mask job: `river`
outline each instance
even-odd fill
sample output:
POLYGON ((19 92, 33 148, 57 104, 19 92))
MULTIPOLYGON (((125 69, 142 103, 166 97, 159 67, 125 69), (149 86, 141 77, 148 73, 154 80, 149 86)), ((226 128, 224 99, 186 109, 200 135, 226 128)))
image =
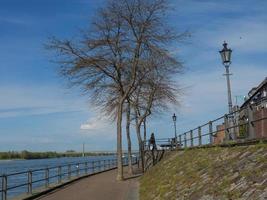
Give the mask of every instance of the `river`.
MULTIPOLYGON (((46 159, 24 160, 0 160, 0 176, 3 174, 11 174, 19 172, 22 172, 30 170, 41 169, 60 166, 60 165, 64 165, 73 164, 72 168, 71 170, 75 171, 78 163, 82 163, 89 162, 89 172, 91 172, 90 164, 93 161, 101 161, 116 158, 113 156, 90 156, 88 157, 76 157, 54 158, 46 159)), ((7 180, 7 184, 8 188, 25 183, 28 179, 28 174, 27 173, 23 174, 11 176, 8 176, 7 180)), ((12 198, 12 197, 20 195, 27 192, 27 186, 15 188, 8 191, 8 199, 12 198)), ((45 176, 45 172, 44 171, 40 172, 33 172, 32 177, 33 177, 33 181, 43 179, 45 176)), ((33 185, 33 189, 37 188, 44 185, 44 181, 41 181, 33 185)), ((57 168, 49 171, 50 176, 54 176, 58 173, 57 168)), ((66 178, 67 174, 67 167, 62 167, 62 173, 66 173, 62 178, 62 179, 66 178)), ((55 183, 58 179, 56 177, 50 179, 50 183, 55 183)), ((0 180, 0 191, 2 187, 2 177, 0 180)), ((85 172, 81 170, 81 175, 85 172)), ((83 168, 81 165, 81 169, 83 168)))

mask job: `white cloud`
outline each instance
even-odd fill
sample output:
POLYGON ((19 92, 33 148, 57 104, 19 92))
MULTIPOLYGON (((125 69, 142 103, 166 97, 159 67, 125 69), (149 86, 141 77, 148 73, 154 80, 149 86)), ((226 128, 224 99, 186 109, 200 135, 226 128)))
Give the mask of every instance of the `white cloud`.
POLYGON ((82 123, 80 129, 83 130, 90 130, 94 131, 96 130, 103 129, 104 125, 103 120, 96 118, 92 118, 90 119, 86 122, 83 125, 82 123))
POLYGON ((87 120, 85 123, 81 124, 80 128, 82 132, 81 133, 85 135, 92 136, 105 136, 112 137, 112 139, 115 135, 115 128, 114 126, 108 118, 104 117, 103 117, 99 114, 87 120))

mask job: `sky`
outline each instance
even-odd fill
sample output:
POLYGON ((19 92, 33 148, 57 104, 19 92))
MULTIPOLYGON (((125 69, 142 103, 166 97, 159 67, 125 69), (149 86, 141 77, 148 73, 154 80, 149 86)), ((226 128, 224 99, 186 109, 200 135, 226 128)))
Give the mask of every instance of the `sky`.
MULTIPOLYGON (((61 38, 72 38, 79 35, 79 30, 89 28, 90 20, 94 15, 97 9, 105 4, 105 0, 0 0, 0 151, 16 150, 45 151, 64 151, 72 149, 81 152, 83 142, 87 151, 116 150, 116 131, 114 123, 89 104, 88 97, 82 94, 78 88, 69 88, 67 81, 58 76, 57 65, 51 61, 53 57, 44 47, 49 37, 54 36, 61 38)), ((267 1, 259 0, 252 1, 246 0, 227 0, 223 1, 201 0, 170 0, 171 10, 169 14, 169 24, 179 32, 187 31, 191 32, 191 37, 177 46, 171 47, 171 52, 184 62, 184 74, 177 77, 177 83, 185 90, 179 107, 173 108, 168 112, 151 116, 148 120, 148 133, 154 132, 157 138, 173 137, 174 132, 172 118, 174 111, 177 116, 177 130, 179 134, 196 127, 227 112, 227 98, 226 81, 223 75, 225 71, 220 59, 218 51, 222 49, 222 43, 226 40, 232 51, 232 63, 230 67, 233 102, 240 105, 242 101, 241 96, 247 95, 248 91, 259 84, 267 75, 267 47, 267 1)), ((134 130, 132 133, 134 149, 137 145, 134 130)))

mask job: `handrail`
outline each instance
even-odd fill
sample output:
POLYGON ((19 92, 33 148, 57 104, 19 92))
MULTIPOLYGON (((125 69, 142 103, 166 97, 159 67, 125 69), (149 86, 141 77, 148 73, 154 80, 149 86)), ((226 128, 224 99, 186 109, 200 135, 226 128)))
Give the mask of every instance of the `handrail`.
MULTIPOLYGON (((254 123, 264 120, 267 120, 267 117, 263 116, 261 118, 257 119, 253 119, 253 116, 249 118, 247 115, 247 121, 238 121, 238 123, 234 123, 234 119, 237 113, 239 113, 246 109, 249 113, 248 109, 252 109, 253 108, 243 107, 243 108, 221 116, 215 119, 189 130, 178 135, 176 139, 175 137, 169 138, 160 138, 155 140, 156 145, 160 146, 161 144, 163 145, 161 147, 173 149, 177 148, 181 148, 198 145, 199 146, 208 144, 212 144, 215 137, 217 137, 217 133, 221 132, 225 132, 225 137, 229 137, 226 139, 229 139, 235 135, 231 135, 233 132, 234 134, 238 127, 246 126, 246 130, 250 130, 254 128, 254 123), (224 125, 224 127, 218 130, 213 130, 213 126, 215 122, 217 122, 223 119, 224 119, 223 123, 219 123, 224 125), (209 136, 209 140, 208 143, 202 144, 203 137, 206 137, 209 136), (208 128, 205 132, 201 132, 203 131, 203 127, 207 127, 208 128), (163 142, 167 142, 169 144, 163 144, 161 143, 163 142), (197 144, 196 144, 195 140, 198 139, 197 144), (197 135, 195 134, 196 132, 197 130, 197 135), (187 142, 191 142, 190 144, 187 142)), ((148 142, 148 147, 150 144, 149 139, 143 142, 145 143, 148 142)))
MULTIPOLYGON (((111 158, 113 159, 97 160, 93 160, 86 162, 76 163, 78 162, 73 162, 69 164, 60 165, 49 167, 19 172, 7 174, 0 175, 2 185, 0 189, 1 196, 2 196, 1 200, 7 200, 8 196, 8 191, 18 188, 27 186, 28 190, 27 192, 30 196, 32 194, 33 184, 38 184, 36 183, 45 182, 42 184, 37 186, 38 188, 44 186, 48 188, 50 183, 57 183, 59 184, 65 181, 71 180, 71 179, 91 174, 94 174, 108 170, 113 169, 117 167, 116 163, 118 158, 111 158), (20 175, 29 176, 24 178, 28 181, 15 185, 9 185, 8 178, 12 176, 21 176, 20 175), (40 173, 42 173, 43 178, 40 177, 40 173), (32 172, 39 172, 37 174, 32 172), (37 180, 34 179, 36 176, 37 180)), ((134 165, 138 163, 139 157, 137 156, 131 158, 134 165)), ((123 160, 123 166, 128 165, 128 159, 126 156, 123 160)))

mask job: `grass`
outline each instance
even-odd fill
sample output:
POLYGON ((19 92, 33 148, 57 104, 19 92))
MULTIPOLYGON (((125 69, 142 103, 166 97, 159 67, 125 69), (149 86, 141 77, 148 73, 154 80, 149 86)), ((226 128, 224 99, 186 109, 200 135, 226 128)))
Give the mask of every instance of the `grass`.
POLYGON ((242 197, 248 189, 255 188, 256 192, 252 193, 251 199, 257 198, 252 195, 263 193, 267 186, 267 144, 257 144, 259 145, 232 147, 220 147, 186 150, 185 151, 173 152, 167 156, 157 165, 148 171, 140 180, 140 200, 149 200, 166 199, 170 200, 175 199, 200 199, 205 196, 209 196, 215 199, 238 199, 242 197), (266 185, 264 182, 266 179, 266 185))

